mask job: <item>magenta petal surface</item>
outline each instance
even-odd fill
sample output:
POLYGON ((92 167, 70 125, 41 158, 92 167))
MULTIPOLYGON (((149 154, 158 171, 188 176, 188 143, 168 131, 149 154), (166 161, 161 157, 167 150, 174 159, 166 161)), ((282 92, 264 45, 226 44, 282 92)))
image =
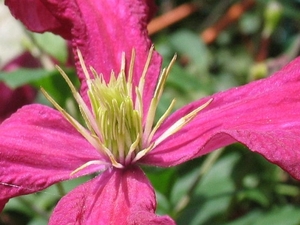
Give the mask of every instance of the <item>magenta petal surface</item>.
POLYGON ((22 108, 8 119, 3 122, 0 126, 0 188, 1 198, 8 198, 23 194, 35 192, 45 188, 54 183, 70 178, 70 173, 88 161, 101 158, 97 151, 93 149, 89 143, 85 141, 60 114, 60 113, 46 106, 38 105, 30 105, 22 108))
POLYGON ((29 86, 28 85, 20 87, 14 90, 10 89, 7 85, 1 82, 0 83, 0 113, 0 123, 5 119, 7 118, 19 108, 27 104, 28 104, 32 103, 36 95, 36 90, 29 86))
POLYGON ((44 4, 42 0, 26 0, 22 1, 16 0, 5 0, 5 4, 9 7, 11 12, 17 19, 21 20, 28 29, 35 32, 39 32, 50 31, 56 33, 60 33, 64 35, 64 36, 68 36, 68 32, 66 32, 65 25, 61 24, 51 13, 44 4))
POLYGON ((157 133, 155 139, 169 126, 188 112, 202 104, 212 97, 213 101, 209 106, 199 113, 197 117, 180 131, 166 140, 146 156, 143 162, 161 166, 171 166, 205 154, 218 148, 234 142, 240 142, 248 146, 251 150, 261 154, 270 161, 280 166, 298 179, 300 178, 300 66, 300 58, 297 58, 281 70, 269 78, 257 81, 241 87, 231 89, 227 91, 218 93, 212 96, 195 102, 174 113, 165 123, 157 133))
MULTIPOLYGON (((0 119, 0 123, 7 118, 18 109, 25 105, 33 102, 36 96, 36 90, 28 85, 23 86, 13 90, 4 83, 0 82, 0 119)), ((40 64, 29 52, 25 52, 9 62, 1 69, 7 72, 12 71, 18 69, 22 67, 27 68, 32 68, 39 67, 40 64)))
POLYGON ((165 216, 160 217, 155 215, 154 211, 156 207, 155 195, 152 187, 143 172, 137 167, 133 167, 126 170, 111 169, 106 171, 92 180, 78 187, 62 198, 56 207, 50 219, 49 225, 65 224, 104 225, 110 224, 113 225, 132 225, 136 224, 163 225, 175 224, 169 217, 165 216))
POLYGON ((8 199, 2 199, 4 200, 0 199, 0 212, 1 212, 8 201, 8 199))
MULTIPOLYGON (((44 26, 44 31, 51 31, 61 35, 71 41, 75 57, 77 48, 81 51, 88 67, 91 66, 95 68, 98 73, 102 73, 107 81, 110 77, 112 70, 118 73, 120 69, 122 52, 126 52, 127 64, 127 70, 131 53, 134 48, 136 52, 136 56, 133 81, 137 85, 143 70, 151 44, 147 31, 147 23, 153 13, 154 7, 153 1, 147 0, 112 0, 108 1, 86 0, 42 0, 38 1, 26 0, 19 1, 13 0, 6 0, 6 3, 17 18, 18 18, 31 30, 41 32, 40 27, 44 26), (49 21, 43 17, 45 12, 49 19, 49 21)), ((143 99, 145 105, 144 112, 147 112, 160 70, 161 62, 161 57, 155 52, 146 78, 144 95, 143 99)), ((79 77, 82 81, 82 94, 86 97, 86 88, 85 77, 77 59, 76 65, 79 77)))

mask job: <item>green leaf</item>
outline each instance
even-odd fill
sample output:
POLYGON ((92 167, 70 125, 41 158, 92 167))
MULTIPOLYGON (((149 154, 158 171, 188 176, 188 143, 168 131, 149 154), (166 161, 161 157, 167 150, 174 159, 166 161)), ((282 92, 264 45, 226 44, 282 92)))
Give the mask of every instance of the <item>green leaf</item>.
POLYGON ((68 53, 67 44, 66 46, 66 41, 61 38, 61 37, 48 32, 41 34, 34 33, 32 34, 35 40, 39 47, 54 58, 58 60, 61 63, 65 63, 67 59, 68 53))
MULTIPOLYGON (((208 173, 204 175, 202 181, 198 184, 194 193, 191 197, 191 201, 179 217, 178 216, 177 222, 179 225, 183 224, 195 225, 202 224, 219 215, 225 212, 230 203, 231 196, 235 189, 234 182, 230 179, 227 178, 230 176, 234 167, 235 163, 239 158, 237 154, 232 153, 227 156, 223 157, 218 161, 216 162, 208 173)), ((195 179, 197 175, 197 171, 194 170, 183 176, 183 177, 178 179, 174 186, 172 193, 172 201, 175 205, 179 200, 186 192, 188 188, 195 179)))
POLYGON ((58 72, 49 71, 42 69, 21 69, 11 72, 0 72, 0 81, 2 81, 7 84, 10 88, 14 89, 26 84, 32 83, 42 79, 42 78, 49 77, 53 75, 53 73, 57 73, 58 72))
POLYGON ((208 70, 209 65, 210 61, 210 57, 209 52, 206 46, 201 40, 198 35, 187 30, 180 30, 172 35, 170 38, 170 41, 176 51, 180 54, 182 54, 188 56, 188 60, 191 60, 190 68, 193 72, 195 70, 202 73, 206 73, 208 70))
POLYGON ((157 168, 149 167, 145 167, 143 168, 152 184, 154 186, 155 190, 168 197, 169 197, 170 193, 170 188, 172 187, 176 173, 175 174, 176 168, 157 168))
POLYGON ((285 206, 279 207, 275 207, 270 211, 265 213, 261 211, 256 210, 247 214, 244 216, 232 222, 224 224, 225 225, 270 225, 268 224, 277 225, 299 225, 300 217, 300 208, 295 206, 287 205, 285 206))
POLYGON ((48 224, 48 220, 44 218, 39 217, 35 217, 34 219, 30 221, 31 222, 27 224, 29 225, 47 225, 48 224))

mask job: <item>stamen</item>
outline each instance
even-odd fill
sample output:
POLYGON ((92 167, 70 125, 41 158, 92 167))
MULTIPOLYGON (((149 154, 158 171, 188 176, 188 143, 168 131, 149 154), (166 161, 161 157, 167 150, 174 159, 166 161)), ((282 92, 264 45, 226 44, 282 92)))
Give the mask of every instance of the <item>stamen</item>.
POLYGON ((121 62, 121 66, 120 70, 121 74, 123 72, 125 72, 125 67, 126 63, 125 52, 122 52, 122 54, 121 59, 122 57, 121 62))
POLYGON ((132 161, 132 163, 133 163, 137 161, 147 154, 149 152, 154 148, 155 143, 154 142, 150 144, 147 148, 142 150, 141 152, 140 150, 132 161))
POLYGON ((181 118, 177 121, 162 134, 155 142, 155 144, 153 148, 155 147, 168 137, 174 134, 180 130, 195 117, 198 113, 199 112, 208 106, 213 100, 214 99, 209 99, 208 101, 194 110, 188 114, 181 118))
POLYGON ((138 87, 140 94, 141 92, 141 96, 143 97, 143 93, 145 81, 145 77, 147 72, 150 65, 150 61, 151 61, 154 50, 154 45, 152 45, 149 51, 149 53, 143 70, 141 77, 140 76, 139 87, 138 87))
POLYGON ((152 130, 148 138, 147 139, 147 143, 149 143, 152 139, 155 133, 161 125, 169 115, 171 112, 175 104, 175 100, 174 98, 168 108, 158 121, 155 126, 152 130))
POLYGON ((134 141, 130 147, 129 151, 125 159, 125 163, 129 163, 132 158, 133 154, 133 153, 137 148, 139 144, 140 134, 138 134, 138 135, 135 141, 134 141))
POLYGON ((81 67, 83 70, 83 72, 86 77, 87 81, 90 81, 91 79, 88 71, 87 70, 86 66, 84 62, 83 57, 79 49, 77 49, 77 53, 80 63, 81 67))
POLYGON ((160 79, 159 79, 157 87, 155 91, 154 96, 155 97, 159 100, 160 100, 162 94, 165 86, 166 81, 170 72, 171 67, 172 67, 176 60, 177 56, 178 55, 174 55, 174 56, 171 61, 167 68, 168 69, 164 69, 161 76, 160 75, 160 79))
MULTIPOLYGON (((99 150, 104 153, 108 156, 113 166, 114 166, 118 168, 124 168, 121 164, 116 161, 115 156, 111 153, 110 149, 106 148, 103 144, 103 138, 101 133, 98 128, 97 123, 94 116, 93 116, 88 107, 82 98, 76 90, 72 83, 68 77, 60 67, 57 67, 57 68, 66 81, 70 88, 78 104, 83 117, 87 125, 91 132, 95 132, 96 136, 92 135, 80 124, 70 115, 56 103, 54 99, 52 99, 46 91, 42 89, 42 91, 45 95, 48 100, 56 107, 73 126, 98 150, 99 150), (97 138, 99 138, 98 140, 97 142, 97 138)), ((82 56, 78 57, 82 59, 82 56)))
POLYGON ((88 140, 91 145, 97 149, 99 148, 97 141, 93 138, 92 137, 82 125, 77 121, 69 114, 62 108, 56 102, 42 87, 41 90, 42 92, 48 100, 54 105, 56 109, 60 111, 64 117, 68 120, 79 133, 88 140))
POLYGON ((74 86, 69 78, 63 70, 58 66, 56 66, 56 67, 63 77, 67 83, 71 90, 74 97, 78 104, 81 114, 83 117, 85 122, 89 129, 95 131, 95 132, 102 142, 102 137, 100 132, 96 124, 94 117, 90 111, 88 107, 74 86))
POLYGON ((137 87, 136 90, 136 95, 135 108, 139 113, 141 116, 141 121, 143 121, 143 102, 141 94, 138 89, 137 87))
POLYGON ((91 165, 98 165, 96 164, 102 165, 106 165, 107 167, 111 165, 110 164, 104 161, 98 160, 93 160, 91 161, 90 161, 84 164, 76 169, 70 173, 70 176, 72 176, 82 170, 86 168, 91 165))
POLYGON ((147 124, 146 122, 143 138, 145 140, 150 136, 151 130, 152 129, 158 104, 161 98, 165 85, 166 81, 170 71, 170 69, 175 62, 177 56, 175 55, 172 59, 169 66, 168 65, 167 69, 163 69, 163 70, 160 77, 159 78, 158 84, 155 90, 154 97, 152 98, 148 112, 147 119, 147 124))
POLYGON ((132 97, 132 89, 133 75, 134 69, 135 55, 135 51, 136 50, 132 49, 131 59, 130 60, 130 64, 128 72, 127 85, 128 83, 128 89, 131 99, 132 97))
POLYGON ((105 80, 102 74, 98 74, 92 66, 88 71, 83 58, 79 50, 77 50, 80 63, 87 82, 88 88, 87 94, 91 105, 91 109, 80 95, 68 77, 62 69, 58 67, 57 68, 67 82, 78 105, 82 116, 86 124, 87 129, 78 122, 55 102, 46 91, 42 90, 46 97, 90 144, 102 154, 101 160, 92 160, 83 164, 71 173, 71 176, 86 168, 92 165, 112 166, 118 168, 123 168, 138 161, 168 137, 177 132, 193 119, 199 112, 210 104, 213 99, 209 100, 204 104, 178 120, 170 127, 153 143, 152 138, 170 114, 175 104, 175 100, 172 101, 168 108, 160 118, 155 126, 153 127, 155 116, 170 70, 176 59, 176 54, 167 68, 163 70, 159 79, 149 106, 147 118, 143 118, 143 110, 144 106, 143 97, 146 75, 148 71, 154 51, 154 45, 150 50, 141 76, 138 85, 135 84, 133 78, 135 58, 135 49, 132 50, 128 73, 126 75, 126 60, 125 53, 122 53, 121 66, 118 74, 111 72, 109 81, 105 80), (143 121, 147 122, 143 126, 143 121))

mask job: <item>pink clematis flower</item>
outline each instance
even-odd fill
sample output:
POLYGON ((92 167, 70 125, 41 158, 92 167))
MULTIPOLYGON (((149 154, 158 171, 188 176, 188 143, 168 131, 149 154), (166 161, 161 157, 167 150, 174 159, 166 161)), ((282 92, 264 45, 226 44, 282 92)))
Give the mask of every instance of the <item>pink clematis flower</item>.
MULTIPOLYGON (((9 116, 13 113, 19 108, 27 104, 32 103, 36 96, 36 90, 28 85, 23 86, 13 90, 4 83, 0 81, 0 123, 9 116)), ((2 71, 9 72, 17 69, 21 67, 26 68, 33 68, 41 65, 33 57, 29 52, 26 52, 7 63, 2 69, 2 71)))
POLYGON ((84 1, 74 0, 5 0, 13 14, 23 22, 29 29, 37 32, 50 31, 60 35, 71 41, 76 58, 76 66, 82 85, 79 95, 65 74, 61 71, 72 90, 81 110, 87 126, 84 127, 58 106, 52 98, 45 93, 59 111, 37 104, 24 107, 0 125, 0 168, 5 168, 0 171, 0 208, 12 197, 32 193, 43 189, 55 183, 83 175, 100 172, 95 178, 76 188, 61 199, 52 214, 49 224, 175 224, 171 217, 155 215, 156 204, 154 190, 139 165, 144 164, 165 167, 174 166, 235 142, 240 142, 284 169, 296 178, 300 180, 300 112, 300 59, 295 60, 271 77, 240 87, 231 89, 191 103, 169 116, 173 103, 157 124, 153 125, 155 111, 170 69, 169 67, 160 74, 161 58, 151 47, 147 34, 146 26, 152 13, 153 5, 147 0, 124 1, 118 0, 104 1, 88 0, 84 1))

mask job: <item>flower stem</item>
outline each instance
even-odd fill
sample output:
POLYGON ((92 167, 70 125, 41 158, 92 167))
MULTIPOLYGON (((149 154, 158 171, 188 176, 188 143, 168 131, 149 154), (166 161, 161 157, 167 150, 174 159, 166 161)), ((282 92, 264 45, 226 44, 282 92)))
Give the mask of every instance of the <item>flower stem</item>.
POLYGON ((222 31, 230 25, 235 22, 248 10, 253 6, 255 5, 255 0, 242 0, 242 1, 231 6, 223 17, 219 20, 212 26, 204 30, 200 35, 204 43, 209 44, 210 44, 215 41, 215 40, 221 32, 222 31))
POLYGON ((64 196, 66 193, 66 192, 62 184, 63 183, 58 183, 55 185, 57 189, 60 196, 64 196))
POLYGON ((194 192, 199 183, 203 177, 211 168, 217 160, 222 153, 223 152, 223 148, 218 150, 217 150, 208 155, 208 157, 207 157, 199 170, 195 180, 192 183, 188 189, 185 195, 179 200, 177 205, 176 205, 174 210, 173 213, 177 218, 179 214, 180 214, 189 203, 190 202, 194 192))

